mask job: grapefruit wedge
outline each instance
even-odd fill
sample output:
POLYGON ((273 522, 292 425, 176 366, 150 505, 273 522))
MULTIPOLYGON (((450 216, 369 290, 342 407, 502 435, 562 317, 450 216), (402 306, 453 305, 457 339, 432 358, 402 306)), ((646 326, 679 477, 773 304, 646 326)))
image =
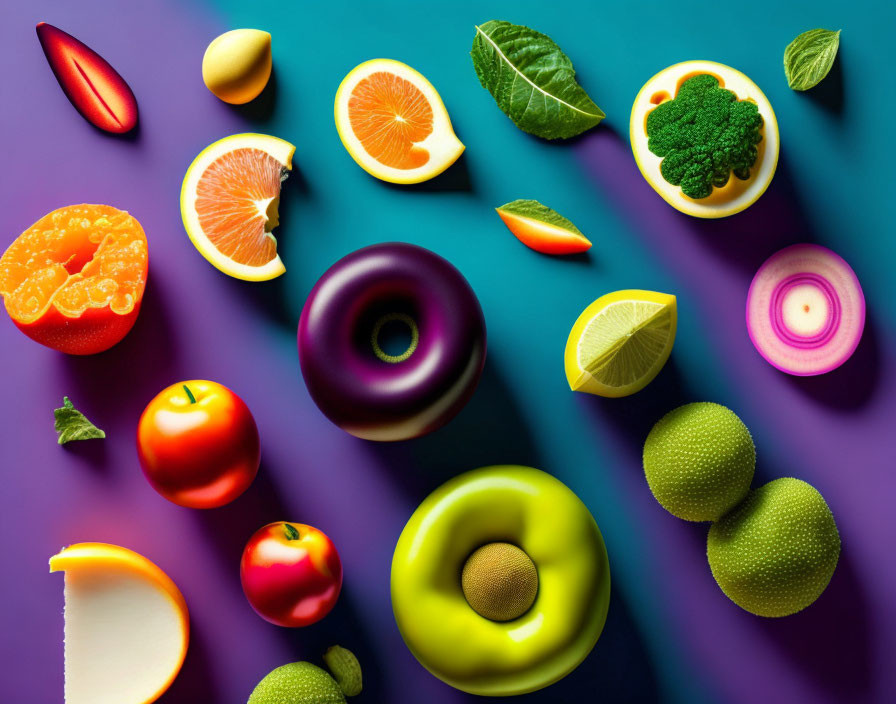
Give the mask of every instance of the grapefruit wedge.
POLYGON ((374 59, 359 65, 346 76, 338 88, 335 101, 335 122, 342 143, 355 161, 370 174, 384 181, 401 184, 417 183, 431 179, 444 171, 455 162, 465 148, 454 133, 446 108, 432 84, 420 73, 403 63, 387 59, 374 59))
POLYGON ((282 182, 291 170, 295 146, 277 137, 252 133, 244 133, 230 136, 215 142, 202 151, 194 160, 186 172, 181 192, 181 214, 188 235, 195 246, 208 261, 222 272, 239 279, 251 281, 262 281, 276 278, 286 271, 277 251, 277 242, 271 231, 279 224, 278 209, 282 182))
POLYGON ((150 704, 166 691, 177 675, 185 658, 189 639, 188 612, 183 596, 171 579, 157 566, 141 555, 125 548, 105 543, 79 543, 64 549, 50 559, 50 572, 65 571, 65 704, 150 704))

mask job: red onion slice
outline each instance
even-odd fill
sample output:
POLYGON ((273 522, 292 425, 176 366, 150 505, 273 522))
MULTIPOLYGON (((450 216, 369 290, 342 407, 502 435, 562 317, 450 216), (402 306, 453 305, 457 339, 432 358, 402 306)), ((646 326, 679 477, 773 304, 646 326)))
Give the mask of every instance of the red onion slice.
POLYGON ((808 376, 826 373, 842 365, 854 352, 862 335, 865 319, 865 303, 862 290, 854 271, 839 255, 824 247, 812 244, 798 244, 786 248, 771 256, 760 268, 753 279, 747 296, 746 321, 750 338, 759 353, 771 364, 780 370, 798 376, 808 376))

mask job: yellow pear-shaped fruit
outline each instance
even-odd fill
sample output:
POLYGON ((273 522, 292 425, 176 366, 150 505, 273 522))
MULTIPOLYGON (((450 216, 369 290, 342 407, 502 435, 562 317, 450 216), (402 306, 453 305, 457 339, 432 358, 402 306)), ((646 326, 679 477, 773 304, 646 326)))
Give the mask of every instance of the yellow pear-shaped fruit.
POLYGON ((237 29, 221 34, 210 43, 203 57, 202 69, 203 79, 209 90, 220 99, 231 104, 244 104, 256 98, 265 87, 270 77, 272 67, 271 48, 271 35, 265 31, 253 29, 237 29))

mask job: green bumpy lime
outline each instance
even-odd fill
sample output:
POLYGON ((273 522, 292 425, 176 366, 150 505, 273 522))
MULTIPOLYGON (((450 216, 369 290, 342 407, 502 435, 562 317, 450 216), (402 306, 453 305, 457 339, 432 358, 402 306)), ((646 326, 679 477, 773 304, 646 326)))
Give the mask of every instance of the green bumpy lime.
POLYGON ((837 565, 840 549, 840 538, 833 515, 821 494, 806 482, 793 478, 780 478, 752 491, 738 507, 712 526, 708 534, 707 555, 712 573, 724 593, 743 609, 758 616, 777 617, 790 615, 807 607, 819 597, 829 582, 837 565))
POLYGON ((296 662, 279 667, 268 674, 255 688, 249 698, 248 704, 345 704, 346 699, 337 683, 325 670, 307 662, 296 662))
POLYGON ((648 484, 657 501, 672 514, 688 521, 715 521, 734 507, 748 493, 755 466, 755 447, 749 431, 737 415, 727 408, 716 403, 701 402, 684 405, 666 414, 651 430, 644 445, 643 464, 648 484))

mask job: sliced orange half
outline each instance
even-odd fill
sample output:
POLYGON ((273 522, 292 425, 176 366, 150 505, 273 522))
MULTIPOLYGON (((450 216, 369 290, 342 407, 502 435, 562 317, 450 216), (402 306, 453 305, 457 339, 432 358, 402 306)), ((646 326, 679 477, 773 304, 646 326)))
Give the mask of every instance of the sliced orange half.
POLYGON ((335 119, 337 130, 345 148, 358 164, 370 174, 384 181, 403 184, 418 183, 435 177, 455 162, 465 148, 455 135, 446 109, 439 95, 429 81, 414 69, 400 62, 387 59, 374 59, 361 64, 348 74, 338 88, 335 101, 335 119))
POLYGON ((201 152, 187 170, 181 192, 181 214, 188 235, 201 254, 219 270, 236 278, 252 281, 268 280, 284 274, 285 268, 277 252, 277 242, 271 231, 279 224, 278 209, 282 182, 291 170, 295 146, 279 138, 261 134, 245 133, 230 136, 215 142, 201 152))

